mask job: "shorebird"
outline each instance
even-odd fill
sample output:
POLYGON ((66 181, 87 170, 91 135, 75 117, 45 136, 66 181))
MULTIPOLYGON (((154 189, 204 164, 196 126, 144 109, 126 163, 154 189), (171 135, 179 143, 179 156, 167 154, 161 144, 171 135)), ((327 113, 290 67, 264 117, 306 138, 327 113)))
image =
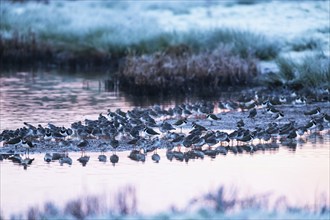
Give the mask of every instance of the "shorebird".
POLYGON ((116 137, 113 137, 110 142, 110 144, 116 154, 116 149, 117 149, 119 145, 119 141, 114 138, 116 137))
POLYGON ((309 111, 304 112, 304 115, 310 116, 314 116, 319 115, 321 111, 320 107, 316 107, 316 108, 309 111))
POLYGON ((98 156, 98 160, 101 162, 106 162, 107 160, 107 159, 106 155, 102 154, 98 156))
POLYGON ((22 142, 21 146, 27 149, 25 150, 28 151, 28 155, 30 150, 32 148, 34 148, 34 146, 31 141, 27 140, 22 140, 22 142))
POLYGON ((132 150, 129 155, 128 157, 133 160, 138 162, 139 161, 145 162, 145 154, 141 152, 142 149, 138 150, 132 150))
POLYGON ((237 123, 237 127, 239 128, 244 127, 245 124, 243 120, 241 118, 237 123))
POLYGON ((195 121, 194 123, 193 121, 192 126, 194 129, 198 129, 200 131, 207 131, 207 129, 203 126, 199 124, 198 125, 195 121))
POLYGON ((226 155, 228 153, 228 149, 226 147, 222 146, 218 146, 215 150, 218 154, 226 155))
POLYGON ((152 160, 156 162, 157 163, 159 163, 160 159, 160 158, 159 154, 155 153, 152 155, 152 160))
POLYGON ((53 136, 52 138, 52 134, 50 130, 51 129, 46 128, 45 131, 43 139, 46 141, 48 141, 52 140, 53 136))
POLYGON ((302 97, 296 97, 296 98, 293 103, 294 104, 298 105, 302 105, 306 104, 306 98, 302 97))
POLYGON ((55 152, 53 153, 52 154, 52 160, 58 160, 63 157, 65 157, 65 154, 63 153, 59 153, 55 152))
POLYGON ((254 108, 251 110, 250 111, 248 117, 249 118, 254 119, 257 114, 257 110, 254 108))
POLYGON ((34 134, 37 130, 38 129, 34 126, 26 122, 23 122, 26 127, 27 125, 28 130, 25 136, 33 136, 34 134))
MULTIPOLYGON (((68 155, 68 153, 66 153, 65 156, 60 158, 59 161, 60 165, 63 165, 65 163, 69 165, 72 165, 72 160, 68 155)), ((80 158, 77 160, 80 162, 79 160, 80 158)), ((81 160, 85 160, 83 159, 81 159, 81 160)), ((87 164, 83 165, 84 166, 87 164)), ((86 160, 86 157, 85 159, 86 160)))
POLYGON ((211 127, 213 125, 213 121, 217 121, 221 120, 221 117, 219 117, 216 115, 212 113, 211 113, 207 115, 207 119, 210 120, 211 124, 210 123, 211 127))
POLYGON ((159 135, 159 133, 154 130, 153 129, 149 127, 146 127, 143 129, 145 136, 149 137, 150 140, 152 137, 153 137, 157 135, 159 135))
POLYGON ((266 112, 270 114, 275 115, 279 113, 280 111, 271 105, 267 107, 266 112))
POLYGON ((184 135, 179 135, 171 141, 175 147, 176 145, 177 147, 180 152, 181 145, 185 137, 184 135))
POLYGON ((224 141, 229 143, 230 141, 228 134, 229 133, 218 131, 216 131, 215 135, 216 139, 220 144, 222 147, 222 142, 224 142, 224 141))
POLYGON ((325 113, 324 115, 323 113, 323 121, 328 124, 330 123, 330 115, 329 115, 325 113))
POLYGON ((44 161, 48 163, 52 161, 52 157, 50 153, 46 153, 44 157, 44 161))
POLYGON ((171 131, 172 130, 176 130, 172 125, 165 121, 161 124, 160 129, 160 130, 162 133, 166 133, 171 131))
POLYGON ((234 102, 226 102, 224 105, 225 108, 230 111, 236 110, 238 108, 238 104, 234 102))
POLYGON ((185 118, 181 119, 180 119, 176 121, 173 125, 177 127, 180 127, 181 129, 181 134, 182 132, 182 128, 186 123, 187 125, 187 119, 185 118))
POLYGON ((12 138, 5 142, 4 141, 4 145, 14 145, 16 150, 17 146, 22 144, 22 139, 19 135, 18 137, 12 138))
POLYGON ((276 115, 275 113, 274 120, 279 120, 283 118, 284 116, 283 112, 279 111, 281 112, 278 112, 276 115))
POLYGON ((78 148, 81 149, 82 154, 83 156, 86 147, 88 146, 89 142, 86 140, 84 140, 79 143, 77 145, 78 148))
POLYGON ((110 157, 110 161, 113 165, 114 167, 117 162, 118 164, 119 158, 116 154, 112 154, 110 157))
POLYGON ((295 129, 291 131, 290 132, 287 136, 287 139, 291 140, 291 141, 295 139, 297 136, 296 130, 295 129))
POLYGON ((317 127, 316 124, 315 119, 314 121, 313 119, 309 121, 305 126, 306 129, 311 131, 313 129, 317 127))
POLYGON ((27 169, 27 166, 33 164, 31 163, 35 160, 34 159, 33 157, 32 159, 27 157, 27 158, 21 160, 20 163, 22 166, 23 164, 24 169, 27 169))
POLYGON ((242 137, 237 139, 237 141, 248 143, 252 142, 254 137, 253 136, 250 132, 247 134, 246 134, 242 137))
POLYGON ((88 162, 90 158, 89 156, 82 156, 76 160, 79 161, 83 166, 87 166, 86 165, 88 162))
POLYGON ((173 156, 176 160, 183 161, 184 159, 184 153, 183 153, 180 151, 173 151, 173 156))

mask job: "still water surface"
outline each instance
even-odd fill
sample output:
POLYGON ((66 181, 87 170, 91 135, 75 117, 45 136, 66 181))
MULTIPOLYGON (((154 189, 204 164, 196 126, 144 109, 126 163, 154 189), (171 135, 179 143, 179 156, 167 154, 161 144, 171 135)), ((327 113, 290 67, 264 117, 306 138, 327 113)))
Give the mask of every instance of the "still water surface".
MULTIPOLYGON (((148 98, 139 99, 119 92, 116 84, 109 81, 110 77, 100 74, 73 74, 41 71, 39 72, 18 72, 2 73, 0 80, 0 92, 1 98, 0 103, 1 109, 0 113, 1 123, 1 130, 6 129, 15 129, 23 126, 23 122, 28 122, 36 125, 37 123, 44 125, 49 122, 54 123, 59 126, 64 126, 68 127, 71 123, 88 118, 89 119, 96 119, 100 113, 106 113, 108 109, 115 110, 119 108, 125 111, 136 106, 145 106, 157 103, 166 106, 175 103, 170 100, 152 100, 148 98)), ((183 98, 176 97, 176 101, 184 101, 183 98)))
MULTIPOLYGON (((229 190, 236 188, 241 196, 270 193, 274 199, 284 195, 291 204, 315 204, 323 193, 329 204, 329 136, 324 144, 315 144, 307 143, 293 151, 283 147, 276 151, 259 153, 252 155, 247 154, 239 155, 230 154, 212 159, 207 157, 202 160, 192 160, 188 163, 176 161, 170 161, 166 159, 165 150, 158 150, 162 160, 157 164, 151 160, 151 155, 148 155, 145 163, 138 163, 127 158, 129 152, 119 152, 120 161, 115 167, 109 162, 99 162, 97 158, 98 153, 87 153, 91 158, 84 168, 77 160, 79 153, 69 153, 74 162, 71 166, 67 165, 62 166, 56 161, 49 163, 43 161, 43 155, 39 154, 29 155, 36 160, 25 170, 20 165, 15 165, 9 160, 1 161, 1 208, 4 213, 23 211, 34 204, 43 207, 43 203, 47 201, 54 201, 59 207, 69 200, 84 195, 94 194, 101 195, 106 194, 110 196, 125 186, 132 186, 136 189, 139 211, 145 213, 153 213, 168 210, 171 206, 184 207, 190 199, 216 189, 223 185, 229 190)), ((111 153, 107 153, 108 159, 111 153)))
MULTIPOLYGON (((172 205, 184 207, 191 198, 201 195, 222 185, 229 189, 236 188, 240 193, 252 195, 262 193, 272 193, 275 197, 285 195, 290 203, 307 204, 312 204, 324 193, 329 204, 330 167, 329 169, 330 146, 329 133, 325 133, 322 141, 309 141, 293 151, 285 147, 281 147, 275 151, 260 152, 253 154, 219 156, 215 159, 206 158, 189 162, 167 161, 164 150, 159 150, 161 160, 159 164, 153 163, 149 154, 145 163, 137 163, 127 158, 129 152, 119 152, 120 162, 114 167, 108 162, 103 164, 97 160, 98 153, 88 153, 91 157, 86 167, 82 167, 77 160, 79 153, 69 153, 74 162, 71 166, 61 165, 56 161, 48 164, 43 161, 43 154, 34 154, 29 156, 36 159, 25 171, 22 166, 14 165, 11 161, 5 160, 0 162, 1 180, 1 210, 6 216, 11 213, 23 211, 33 205, 41 205, 47 201, 52 201, 59 205, 63 204, 67 201, 88 194, 111 194, 126 186, 133 186, 136 190, 138 202, 138 211, 145 213, 153 213, 166 210, 172 205)), ((89 76, 78 74, 72 75, 49 72, 30 73, 26 72, 3 73, 0 78, 1 106, 0 116, 1 120, 1 130, 22 127, 25 121, 34 124, 45 124, 51 122, 57 125, 69 126, 73 122, 80 120, 97 118, 98 114, 106 112, 109 108, 113 110, 119 108, 126 110, 136 106, 152 104, 150 100, 137 100, 118 91, 112 84, 110 88, 100 76, 89 76)), ((157 102, 166 106, 175 103, 175 101, 164 101, 157 102)), ((108 159, 111 153, 107 153, 108 159)))

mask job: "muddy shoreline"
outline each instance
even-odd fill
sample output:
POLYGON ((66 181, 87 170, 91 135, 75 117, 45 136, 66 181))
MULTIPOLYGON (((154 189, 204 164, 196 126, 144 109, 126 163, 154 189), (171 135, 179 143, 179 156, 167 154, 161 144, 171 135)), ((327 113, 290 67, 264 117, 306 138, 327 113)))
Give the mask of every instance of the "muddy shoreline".
MULTIPOLYGON (((237 123, 239 120, 243 120, 245 125, 242 128, 253 131, 256 127, 265 128, 270 123, 275 122, 280 126, 290 122, 294 122, 294 127, 297 128, 305 125, 313 118, 318 119, 324 114, 330 115, 329 102, 318 102, 314 103, 297 105, 289 104, 284 104, 276 106, 277 109, 284 113, 284 117, 280 119, 274 119, 274 116, 266 112, 266 108, 262 107, 256 108, 257 114, 253 119, 248 117, 250 113, 250 110, 240 111, 242 110, 232 110, 234 111, 225 110, 215 107, 214 114, 221 118, 221 120, 211 122, 211 121, 205 118, 205 116, 192 115, 187 118, 188 123, 182 127, 183 133, 187 136, 192 129, 192 124, 196 123, 203 126, 209 131, 218 131, 231 132, 237 129, 237 123), (321 111, 320 117, 304 115, 304 112, 309 111, 317 107, 320 107, 321 111)), ((72 136, 72 137, 55 141, 56 140, 46 141, 41 139, 29 138, 35 147, 30 149, 30 153, 61 152, 78 152, 82 150, 77 145, 83 140, 79 140, 72 136)), ((129 145, 130 138, 122 137, 119 142, 119 145, 116 149, 116 151, 126 151, 143 147, 147 150, 154 147, 172 149, 174 146, 169 137, 164 134, 160 134, 156 137, 150 138, 146 137, 142 144, 129 145)), ((103 150, 107 152, 114 151, 110 144, 110 140, 98 137, 89 137, 85 139, 88 141, 88 145, 84 149, 85 152, 99 152, 103 150)), ((5 141, 1 141, 0 153, 14 152, 19 153, 25 153, 27 149, 23 147, 5 144, 5 141)), ((325 122, 321 122, 322 126, 322 134, 330 135, 330 124, 325 122)), ((163 121, 165 121, 173 125, 177 120, 177 118, 171 118, 163 120, 157 120, 156 122, 159 127, 163 121)), ((180 133, 180 128, 176 128, 173 132, 180 133)), ((152 128, 157 132, 161 133, 158 127, 152 128)), ((253 144, 259 143, 255 137, 253 144)))

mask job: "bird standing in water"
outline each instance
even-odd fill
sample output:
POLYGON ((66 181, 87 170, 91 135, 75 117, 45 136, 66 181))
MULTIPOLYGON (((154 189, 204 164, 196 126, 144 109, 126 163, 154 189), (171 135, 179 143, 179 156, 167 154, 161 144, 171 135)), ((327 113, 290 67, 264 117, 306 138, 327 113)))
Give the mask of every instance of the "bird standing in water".
POLYGON ((257 114, 257 110, 254 108, 251 110, 250 111, 248 117, 249 118, 254 119, 257 114))
POLYGON ((34 148, 34 146, 31 141, 27 140, 22 140, 22 142, 21 146, 25 148, 26 148, 25 154, 27 150, 28 153, 28 155, 31 148, 34 148))
POLYGON ((217 121, 221 120, 221 118, 212 113, 211 113, 207 115, 207 119, 210 120, 211 124, 210 123, 211 127, 213 125, 213 121, 217 121))
POLYGON ((78 161, 83 165, 81 166, 86 166, 86 165, 88 162, 90 158, 89 156, 82 156, 76 160, 78 161))
POLYGON ((113 165, 114 167, 117 162, 118 164, 119 159, 118 155, 114 154, 110 156, 110 161, 113 165))
POLYGON ((89 142, 86 140, 81 141, 80 143, 78 143, 77 147, 81 149, 82 155, 83 156, 85 152, 85 148, 88 146, 89 142))
POLYGON ((180 127, 181 129, 181 134, 182 132, 182 127, 187 124, 187 118, 182 118, 184 119, 180 119, 176 121, 173 125, 177 127, 180 127))
POLYGON ((158 155, 156 152, 152 155, 152 160, 156 162, 157 163, 159 163, 160 159, 159 153, 158 155))

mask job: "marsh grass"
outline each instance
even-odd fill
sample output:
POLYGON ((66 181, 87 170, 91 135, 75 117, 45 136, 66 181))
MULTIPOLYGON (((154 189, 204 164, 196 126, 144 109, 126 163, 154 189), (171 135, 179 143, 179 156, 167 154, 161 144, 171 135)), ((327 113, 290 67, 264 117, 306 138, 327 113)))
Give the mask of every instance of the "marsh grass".
POLYGON ((330 26, 328 25, 326 26, 322 26, 324 27, 317 28, 317 31, 324 34, 329 34, 330 32, 330 26))
POLYGON ((99 2, 85 2, 77 4, 73 2, 57 3, 52 1, 47 5, 33 2, 20 4, 12 4, 4 2, 0 10, 1 14, 0 29, 0 49, 4 64, 36 63, 48 63, 60 65, 72 65, 76 63, 84 65, 87 57, 96 61, 88 65, 97 65, 125 57, 129 54, 152 54, 156 52, 162 52, 175 45, 185 44, 196 53, 212 50, 220 45, 227 45, 233 53, 243 58, 254 56, 260 59, 271 59, 277 57, 280 50, 278 42, 272 41, 263 35, 246 30, 239 30, 228 28, 217 28, 205 30, 197 29, 192 29, 184 31, 165 31, 151 12, 168 10, 178 14, 190 13, 190 9, 194 7, 208 7, 209 3, 173 3, 150 2, 131 4, 124 2, 117 3, 99 2), (82 13, 70 13, 73 9, 82 13), (134 22, 132 23, 132 14, 134 14, 134 22), (93 12, 97 10, 97 16, 93 12), (103 60, 99 63, 95 60, 103 60))
POLYGON ((203 92, 204 90, 211 91, 216 91, 223 87, 230 86, 242 86, 253 83, 253 81, 257 75, 257 71, 256 60, 251 57, 244 59, 231 53, 230 49, 224 46, 211 51, 202 52, 195 54, 191 48, 183 44, 174 47, 170 47, 164 52, 141 56, 128 56, 123 66, 119 73, 120 86, 125 91, 129 90, 134 93, 138 92, 154 94, 173 92, 176 93, 190 93, 196 91, 203 92))
MULTIPOLYGON (((107 60, 126 57, 129 54, 135 54, 139 55, 165 51, 169 48, 174 46, 183 44, 188 46, 193 52, 197 53, 211 50, 225 44, 232 53, 243 58, 247 58, 253 56, 259 59, 267 60, 277 57, 280 49, 277 43, 269 41, 265 36, 247 31, 243 31, 230 29, 220 29, 205 31, 173 32, 166 32, 152 36, 146 37, 138 41, 131 39, 127 39, 128 36, 120 36, 120 33, 107 29, 97 28, 80 35, 75 33, 56 31, 44 31, 37 33, 31 31, 25 34, 16 31, 9 39, 0 36, 1 49, 4 63, 14 63, 19 61, 24 62, 31 62, 40 58, 57 63, 65 63, 66 60, 72 60, 76 59, 77 64, 82 57, 89 57, 93 59, 107 60)), ((83 58, 81 64, 86 62, 83 58)), ((127 35, 127 33, 122 34, 127 35)))
POLYGON ((71 200, 66 203, 63 208, 56 205, 52 202, 46 202, 43 206, 43 208, 37 207, 39 206, 30 207, 25 214, 20 213, 11 215, 11 219, 15 220, 16 219, 87 219, 99 217, 104 216, 102 219, 108 219, 105 216, 110 216, 114 218, 117 216, 134 216, 137 212, 137 200, 136 195, 135 188, 131 186, 124 187, 114 194, 110 196, 100 195, 88 195, 80 197, 76 199, 71 200))
POLYGON ((45 203, 43 209, 36 207, 32 207, 24 214, 16 214, 11 216, 11 220, 20 219, 114 219, 256 219, 287 219, 327 219, 330 214, 330 208, 325 195, 321 196, 315 204, 299 206, 300 205, 292 205, 288 203, 286 197, 280 197, 276 199, 273 205, 270 205, 270 193, 261 195, 254 195, 241 197, 236 189, 229 190, 223 186, 215 190, 194 198, 190 200, 185 208, 181 209, 172 206, 172 210, 165 212, 156 214, 152 216, 142 215, 137 212, 136 194, 134 188, 127 187, 120 191, 114 199, 116 206, 108 206, 104 196, 92 196, 90 195, 69 201, 61 208, 50 202, 45 203))
POLYGON ((281 57, 275 60, 279 68, 279 73, 269 74, 265 80, 270 84, 288 85, 288 86, 313 88, 328 87, 330 86, 330 62, 329 58, 322 53, 316 53, 318 54, 310 55, 306 56, 300 60, 288 58, 281 57))
POLYGON ((312 50, 320 50, 322 46, 321 45, 320 40, 315 38, 309 37, 311 38, 302 38, 296 39, 291 42, 291 47, 293 51, 297 51, 312 50))

